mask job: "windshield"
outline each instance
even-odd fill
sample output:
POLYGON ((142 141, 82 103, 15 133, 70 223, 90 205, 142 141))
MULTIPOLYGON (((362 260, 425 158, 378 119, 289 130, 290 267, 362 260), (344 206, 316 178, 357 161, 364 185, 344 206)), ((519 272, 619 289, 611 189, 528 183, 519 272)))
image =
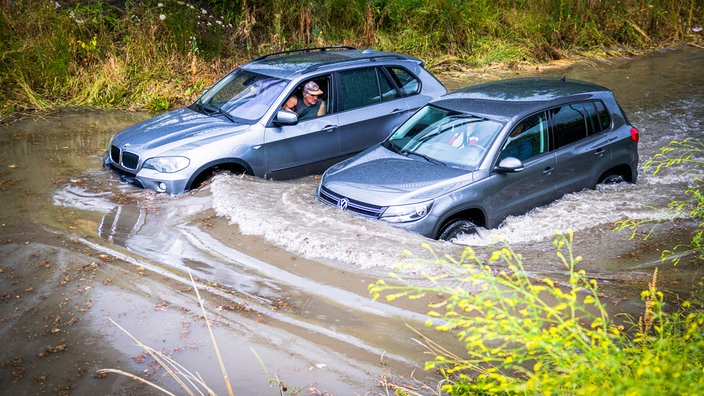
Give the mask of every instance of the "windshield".
POLYGON ((254 122, 259 120, 270 107, 286 86, 289 81, 254 73, 240 69, 237 69, 222 79, 198 99, 195 105, 209 113, 220 113, 233 121, 244 122, 254 122))
POLYGON ((444 164, 448 166, 475 169, 484 157, 488 148, 492 145, 503 125, 498 122, 477 117, 467 114, 435 107, 429 105, 422 109, 397 129, 387 142, 387 147, 391 148, 404 155, 415 154, 429 161, 444 164))

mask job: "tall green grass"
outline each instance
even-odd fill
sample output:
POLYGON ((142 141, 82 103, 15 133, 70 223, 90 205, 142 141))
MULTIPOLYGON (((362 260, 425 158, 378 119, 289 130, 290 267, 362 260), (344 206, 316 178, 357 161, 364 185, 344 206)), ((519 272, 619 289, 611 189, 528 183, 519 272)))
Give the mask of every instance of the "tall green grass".
POLYGON ((0 114, 5 117, 14 112, 68 106, 136 107, 157 111, 190 102, 202 86, 208 85, 236 65, 267 52, 312 46, 347 45, 405 52, 425 59, 430 67, 449 62, 462 67, 480 67, 497 64, 512 66, 564 58, 575 52, 621 49, 638 50, 685 42, 701 42, 701 34, 693 33, 692 26, 704 20, 704 4, 699 1, 634 0, 614 1, 578 0, 479 0, 463 1, 441 0, 318 0, 304 1, 258 0, 185 2, 173 0, 151 1, 84 1, 16 0, 2 3, 0 12, 0 114))

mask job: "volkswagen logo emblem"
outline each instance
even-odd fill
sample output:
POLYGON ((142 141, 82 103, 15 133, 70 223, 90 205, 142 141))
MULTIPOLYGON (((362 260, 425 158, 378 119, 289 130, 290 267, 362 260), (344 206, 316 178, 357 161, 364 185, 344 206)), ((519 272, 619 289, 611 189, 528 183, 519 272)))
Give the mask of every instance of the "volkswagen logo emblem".
POLYGON ((348 208, 349 202, 347 198, 343 198, 339 200, 337 204, 337 208, 343 211, 347 210, 348 208))

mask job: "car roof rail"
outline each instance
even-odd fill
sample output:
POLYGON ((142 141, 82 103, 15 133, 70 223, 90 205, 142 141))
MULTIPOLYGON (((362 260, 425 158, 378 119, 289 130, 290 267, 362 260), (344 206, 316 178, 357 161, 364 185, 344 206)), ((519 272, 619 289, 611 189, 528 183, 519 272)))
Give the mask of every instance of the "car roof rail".
POLYGON ((356 47, 346 46, 329 46, 325 47, 317 47, 298 49, 276 52, 260 56, 253 61, 258 61, 263 60, 268 58, 282 55, 286 55, 296 53, 310 52, 319 51, 321 52, 333 50, 356 50, 356 47))
MULTIPOLYGON (((334 60, 312 65, 301 72, 304 73, 314 71, 321 68, 346 62, 354 62, 367 61, 372 62, 378 60, 385 59, 409 60, 409 58, 400 54, 381 54, 379 55, 373 55, 364 57, 344 59, 334 60)), ((369 54, 364 52, 363 54, 369 54)))

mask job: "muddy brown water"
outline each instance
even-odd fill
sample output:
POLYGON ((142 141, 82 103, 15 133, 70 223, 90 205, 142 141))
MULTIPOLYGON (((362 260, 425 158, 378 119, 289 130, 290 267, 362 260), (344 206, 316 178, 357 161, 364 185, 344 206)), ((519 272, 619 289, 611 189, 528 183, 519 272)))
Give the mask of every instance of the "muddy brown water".
MULTIPOLYGON (((647 242, 611 229, 618 218, 654 218, 702 170, 677 167, 656 175, 641 173, 638 184, 613 186, 571 194, 550 205, 506 220, 501 227, 451 244, 428 240, 382 224, 337 212, 313 201, 316 176, 281 183, 241 177, 220 177, 199 190, 178 196, 159 195, 122 184, 101 166, 100 157, 113 133, 150 116, 144 113, 89 111, 71 111, 41 118, 28 117, 0 128, 0 255, 0 336, 0 394, 161 394, 156 390, 117 374, 97 375, 100 368, 120 369, 152 380, 177 393, 185 393, 118 325, 145 344, 165 354, 200 376, 217 394, 227 394, 224 378, 188 273, 194 275, 229 380, 236 394, 267 395, 293 392, 342 395, 384 393, 377 385, 385 379, 434 387, 437 377, 421 368, 428 356, 410 327, 423 330, 439 342, 461 351, 451 336, 434 334, 424 326, 426 308, 420 303, 372 301, 367 286, 392 271, 406 249, 421 257, 430 255, 424 245, 438 253, 457 257, 467 245, 483 255, 494 249, 490 245, 503 239, 523 255, 526 269, 538 276, 565 277, 552 243, 556 230, 574 230, 575 252, 584 258, 581 268, 598 281, 614 316, 622 311, 637 315, 642 308, 639 295, 658 267, 660 285, 673 298, 697 287, 703 272, 686 258, 676 267, 660 261, 660 251, 687 239, 688 225, 659 228, 647 242)), ((544 75, 588 80, 612 88, 631 121, 641 131, 641 164, 671 140, 702 136, 704 113, 704 49, 684 47, 630 58, 580 62, 565 68, 452 75, 443 81, 452 89, 478 81, 524 75, 544 75)), ((414 283, 426 282, 416 271, 400 272, 414 283)))

